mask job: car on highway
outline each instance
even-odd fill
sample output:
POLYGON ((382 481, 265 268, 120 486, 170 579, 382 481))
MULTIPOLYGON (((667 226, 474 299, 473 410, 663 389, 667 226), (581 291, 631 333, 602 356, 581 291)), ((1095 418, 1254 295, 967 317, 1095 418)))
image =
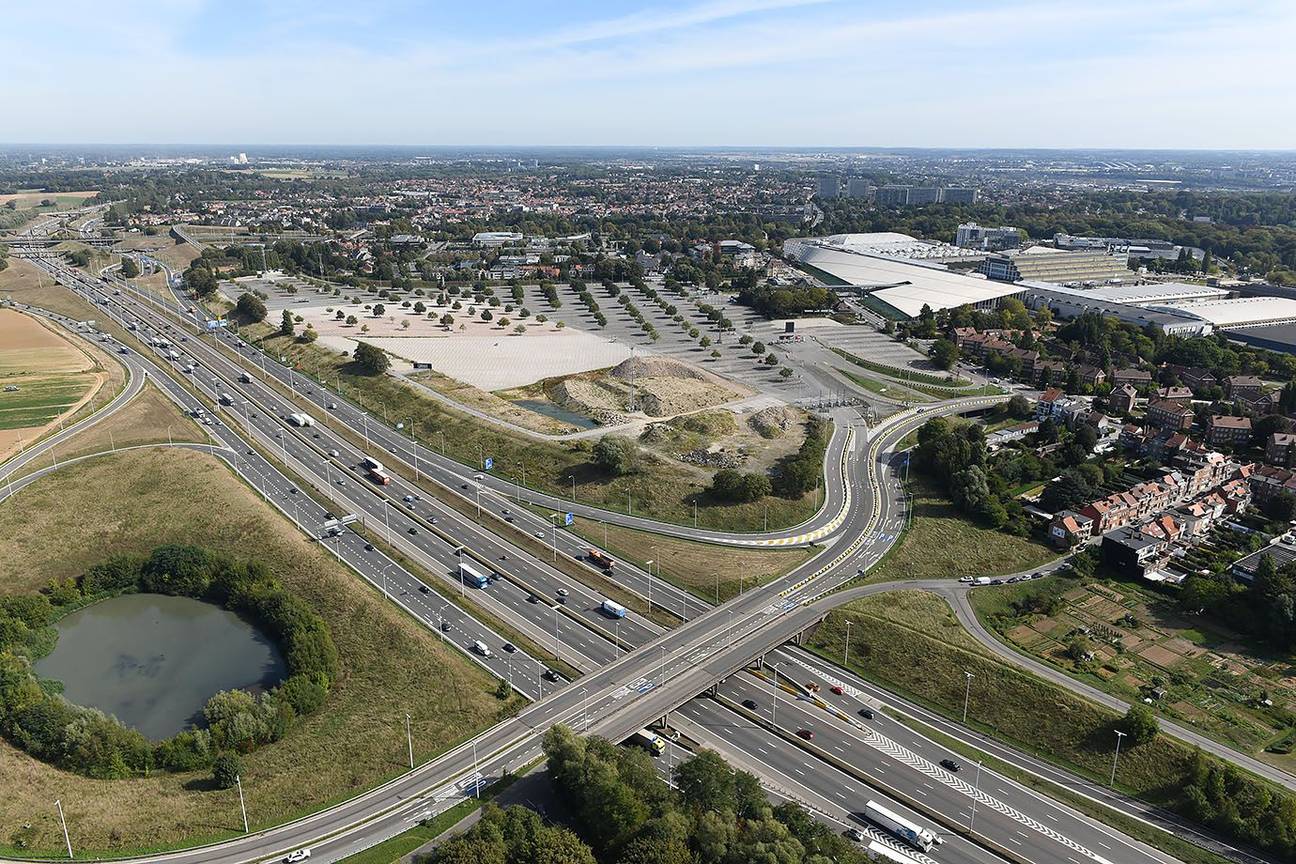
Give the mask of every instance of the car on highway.
POLYGON ((757 710, 757 704, 754 700, 750 699, 744 699, 741 704, 744 708, 748 710, 757 710))
POLYGON ((844 691, 843 687, 839 685, 833 685, 830 689, 831 692, 836 695, 843 695, 844 691))
POLYGON ((338 406, 336 402, 329 402, 327 406, 329 410, 336 410, 338 406))
POLYGON ((974 581, 974 577, 970 576, 961 576, 958 581, 961 583, 970 583, 974 581))
POLYGON ((364 543, 364 551, 374 551, 375 547, 370 543, 364 543))
POLYGON ((415 535, 418 533, 416 526, 408 526, 407 533, 411 535, 415 535))
POLYGON ((415 500, 412 495, 408 494, 404 496, 402 500, 406 503, 411 503, 415 500))
POLYGON ((560 676, 555 670, 547 668, 543 676, 546 679, 552 681, 558 681, 560 676))
POLYGON ((540 539, 544 539, 544 532, 540 531, 536 531, 535 533, 534 531, 534 536, 540 539))
POLYGON ((864 707, 866 708, 861 708, 858 712, 859 716, 863 717, 865 719, 874 719, 874 712, 870 708, 864 707))
POLYGON ((448 632, 451 628, 450 622, 442 620, 440 626, 441 631, 448 632))
POLYGON ((332 449, 327 452, 330 457, 337 458, 340 454, 336 449, 332 449))
POLYGON ((942 767, 951 772, 957 772, 961 770, 961 765, 952 759, 948 758, 943 758, 939 763, 942 767))
POLYGON ((509 642, 507 642, 502 645, 503 650, 507 653, 515 653, 517 650, 516 646, 509 642))
POLYGON ((564 598, 569 596, 569 591, 565 588, 561 588, 556 591, 557 595, 564 598))
POLYGON ((805 740, 814 740, 814 732, 811 730, 802 728, 797 731, 797 736, 805 740))
POLYGON ((473 645, 473 650, 481 656, 487 658, 493 657, 493 654, 487 645, 479 640, 474 640, 473 645))
POLYGON ((858 828, 848 828, 843 835, 853 842, 862 843, 867 839, 865 833, 858 828))
POLYGON ((816 693, 820 692, 821 688, 819 684, 815 682, 811 681, 806 683, 805 688, 808 691, 812 693, 816 693))
POLYGON ((311 857, 311 851, 308 847, 290 852, 282 859, 285 864, 296 864, 311 857))
POLYGON ((430 588, 424 584, 420 584, 419 589, 420 593, 430 594, 430 588))
POLYGON ((530 594, 527 599, 527 602, 534 604, 539 602, 540 598, 534 594, 530 594))

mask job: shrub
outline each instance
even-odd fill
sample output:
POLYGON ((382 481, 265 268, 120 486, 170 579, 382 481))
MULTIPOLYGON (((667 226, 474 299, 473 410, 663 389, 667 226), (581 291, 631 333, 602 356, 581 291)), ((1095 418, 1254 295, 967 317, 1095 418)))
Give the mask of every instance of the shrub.
POLYGON ((215 758, 213 764, 212 777, 217 788, 227 789, 235 786, 241 774, 242 768, 241 761, 236 754, 228 753, 222 753, 215 758))

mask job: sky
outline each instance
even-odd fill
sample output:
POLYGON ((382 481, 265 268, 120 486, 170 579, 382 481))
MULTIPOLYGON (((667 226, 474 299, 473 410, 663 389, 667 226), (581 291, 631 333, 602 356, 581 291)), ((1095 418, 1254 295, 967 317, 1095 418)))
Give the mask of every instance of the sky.
POLYGON ((637 3, 626 0, 266 0, 0 0, 0 141, 32 143, 283 144, 797 146, 1296 149, 1296 118, 1289 86, 1296 77, 1296 1, 1279 0, 683 0, 637 3))

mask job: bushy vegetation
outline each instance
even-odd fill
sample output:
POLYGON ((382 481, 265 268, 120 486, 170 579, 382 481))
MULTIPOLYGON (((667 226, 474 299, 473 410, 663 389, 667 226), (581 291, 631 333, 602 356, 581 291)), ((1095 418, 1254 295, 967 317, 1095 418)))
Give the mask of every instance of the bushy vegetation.
POLYGON ((264 321, 267 315, 267 309, 262 299, 249 292, 240 295, 236 304, 236 311, 245 321, 258 322, 264 321))
POLYGON ((713 477, 708 492, 720 501, 741 503, 755 501, 770 494, 772 490, 770 481, 764 474, 740 472, 734 469, 720 469, 713 477))
POLYGON ((483 862, 606 862, 612 864, 660 864, 687 862, 694 864, 831 864, 853 864, 870 860, 866 854, 814 819, 799 804, 770 805, 756 777, 743 771, 735 772, 719 755, 707 750, 675 767, 675 790, 659 776, 649 756, 642 749, 616 746, 601 738, 580 738, 560 725, 547 732, 544 745, 552 781, 577 833, 544 825, 534 813, 517 808, 505 810, 487 806, 480 823, 462 837, 445 844, 427 860, 436 864, 465 864, 483 862))
POLYGON ((377 375, 385 373, 390 367, 390 360, 387 354, 376 346, 363 342, 358 342, 354 354, 354 359, 356 364, 364 374, 377 375))
POLYGON ((623 436, 608 435, 599 439, 594 446, 592 452, 592 463, 615 477, 633 473, 639 469, 640 451, 631 439, 623 436))
POLYGON ((744 280, 734 280, 744 282, 739 289, 738 302, 751 307, 770 319, 796 317, 811 311, 831 310, 836 305, 836 297, 830 289, 808 285, 775 286, 755 284, 754 279, 744 280))
POLYGON ((1260 558, 1250 585, 1239 584, 1229 573, 1191 574, 1185 579, 1178 600, 1183 610, 1215 616, 1234 629, 1257 636, 1284 650, 1296 648, 1296 563, 1276 568, 1272 556, 1265 555, 1260 558))
POLYGON ((784 458, 775 466, 772 482, 774 492, 782 496, 793 498, 799 497, 818 487, 822 482, 825 455, 831 433, 832 423, 826 419, 813 415, 807 421, 805 438, 796 454, 784 458))
POLYGON ((0 734, 30 754, 66 769, 97 778, 122 778, 155 766, 176 772, 217 766, 220 754, 246 752, 282 737, 299 718, 320 708, 338 671, 338 656, 325 622, 306 603, 286 591, 264 565, 255 561, 241 561, 197 547, 172 545, 158 547, 146 558, 118 555, 92 567, 79 577, 52 584, 44 595, 9 597, 0 602, 0 734), (250 618, 280 643, 290 676, 281 686, 255 697, 241 690, 215 694, 203 711, 209 728, 186 731, 156 745, 102 712, 67 702, 50 682, 39 681, 32 670, 32 660, 52 650, 56 637, 50 624, 61 609, 75 608, 99 599, 137 591, 189 597, 215 603, 250 618))

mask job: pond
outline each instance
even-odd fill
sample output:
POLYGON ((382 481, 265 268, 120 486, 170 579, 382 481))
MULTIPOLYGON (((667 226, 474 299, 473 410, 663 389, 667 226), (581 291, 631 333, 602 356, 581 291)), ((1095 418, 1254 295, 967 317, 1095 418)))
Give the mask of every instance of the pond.
POLYGON ((104 711, 153 740, 160 740, 201 722, 203 705, 218 691, 233 689, 257 690, 272 687, 285 677, 285 664, 276 644, 251 624, 219 606, 188 598, 153 594, 130 594, 106 600, 68 615, 56 624, 60 638, 54 651, 34 664, 38 676, 61 681, 68 701, 104 711))
POLYGON ((590 418, 574 412, 569 411, 547 400, 535 399, 517 399, 512 400, 514 404, 526 409, 577 427, 581 429, 591 429, 600 425, 590 418))

